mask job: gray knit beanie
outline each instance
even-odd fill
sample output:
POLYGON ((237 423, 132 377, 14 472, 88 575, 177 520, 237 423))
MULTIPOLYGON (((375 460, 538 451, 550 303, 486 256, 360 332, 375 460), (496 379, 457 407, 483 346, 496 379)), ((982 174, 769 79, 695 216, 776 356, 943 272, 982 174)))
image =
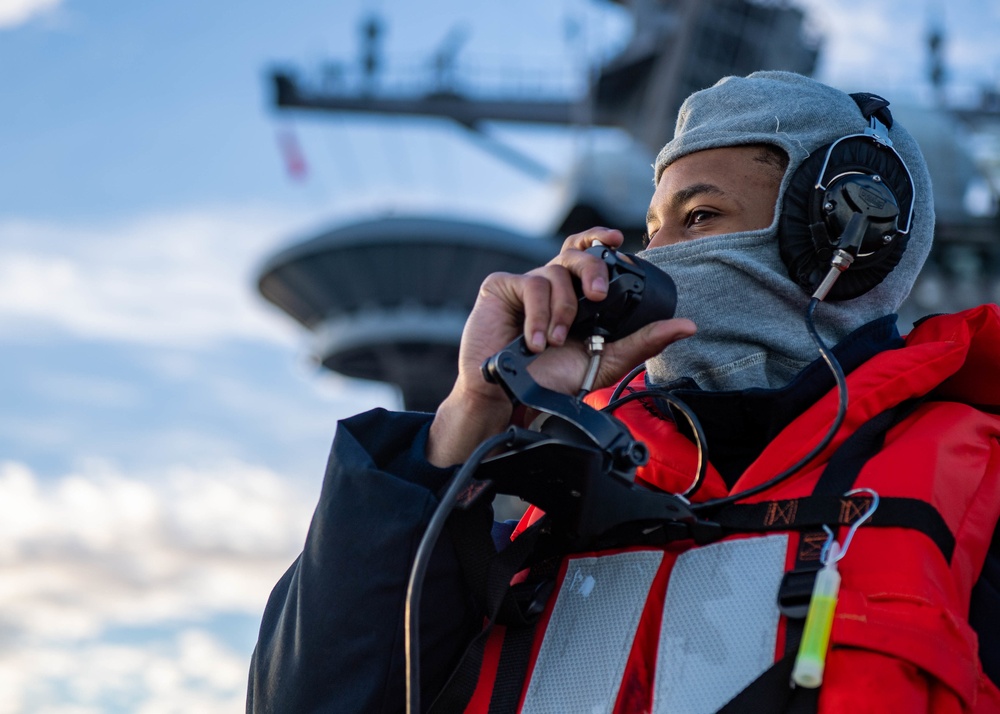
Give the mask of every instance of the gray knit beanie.
MULTIPOLYGON (((644 251, 641 256, 667 271, 678 285, 677 316, 692 318, 699 327, 698 335, 670 346, 647 364, 651 380, 663 384, 688 375, 706 389, 737 389, 782 386, 819 355, 805 330, 803 318, 810 296, 791 280, 779 254, 777 236, 782 202, 792 175, 812 153, 846 135, 863 133, 869 124, 850 95, 798 74, 771 71, 755 73, 745 78, 729 77, 689 97, 680 108, 674 138, 662 148, 655 162, 656 182, 666 167, 679 158, 704 149, 762 143, 778 146, 788 154, 789 162, 780 190, 773 223, 766 229, 707 237, 644 251)), ((934 225, 931 181, 916 140, 896 121, 888 133, 895 149, 905 162, 914 181, 913 216, 909 242, 899 263, 879 285, 855 299, 820 304, 815 314, 817 330, 828 344, 834 344, 865 323, 896 311, 908 294, 930 250, 934 225)))

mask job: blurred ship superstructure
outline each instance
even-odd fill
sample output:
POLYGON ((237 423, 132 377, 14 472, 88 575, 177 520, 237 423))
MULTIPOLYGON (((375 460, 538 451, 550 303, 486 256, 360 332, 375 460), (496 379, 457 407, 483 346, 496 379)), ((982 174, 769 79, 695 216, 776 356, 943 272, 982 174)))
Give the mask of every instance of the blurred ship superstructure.
MULTIPOLYGON (((352 82, 326 77, 310 84, 285 71, 273 74, 277 106, 283 110, 374 113, 447 117, 476 133, 491 121, 621 127, 634 139, 636 146, 616 157, 600 152, 577 161, 571 181, 575 193, 556 235, 526 236, 448 217, 381 219, 335 228, 270 258, 258 282, 263 295, 313 332, 316 358, 324 365, 346 375, 397 384, 407 408, 433 410, 455 378, 459 335, 482 278, 497 270, 525 271, 557 253, 561 236, 599 224, 622 227, 635 248, 651 191, 649 167, 653 154, 671 134, 677 109, 686 95, 725 76, 766 68, 813 72, 819 44, 804 31, 802 11, 788 5, 734 0, 620 1, 632 15, 635 31, 620 53, 595 71, 576 96, 505 93, 500 89, 490 96, 460 87, 449 52, 441 51, 424 81, 406 86, 381 82, 380 21, 372 17, 365 25, 360 80, 352 82)), ((531 168, 532 159, 495 144, 515 164, 531 168)))
MULTIPOLYGON (((592 147, 567 172, 573 195, 554 235, 526 235, 448 217, 380 219, 335 228, 270 258, 259 281, 262 295, 314 332, 316 357, 324 366, 349 376, 389 382, 400 388, 406 408, 433 410, 455 377, 459 333, 483 277, 496 270, 524 271, 557 252, 562 236, 601 224, 623 229, 629 248, 637 248, 652 187, 649 166, 655 153, 672 134, 675 115, 685 96, 729 74, 745 74, 760 69, 784 69, 813 74, 821 41, 808 32, 803 11, 789 3, 741 0, 621 0, 633 20, 634 31, 622 50, 578 83, 579 91, 521 92, 464 84, 456 67, 454 41, 439 51, 422 82, 382 82, 381 22, 373 17, 364 26, 365 43, 354 82, 336 73, 310 82, 287 70, 273 73, 276 106, 283 111, 362 112, 379 114, 446 117, 469 130, 478 142, 527 172, 539 169, 534 159, 494 140, 485 129, 489 122, 507 121, 566 126, 618 127, 631 138, 632 146, 612 153, 592 147)), ((926 278, 917 286, 903 322, 922 314, 969 306, 968 284, 987 285, 976 294, 990 295, 997 272, 996 186, 986 185, 976 205, 978 170, 953 131, 960 118, 943 110, 899 115, 922 144, 935 180, 939 238, 926 278)))
POLYGON ((448 219, 413 217, 388 217, 340 226, 276 254, 265 264, 258 282, 263 295, 313 332, 315 357, 328 369, 353 377, 391 383, 401 388, 407 409, 433 411, 454 383, 460 335, 484 277, 494 271, 524 272, 548 260, 556 251, 550 243, 497 227, 448 219))
POLYGON ((934 183, 936 218, 935 244, 928 261, 901 313, 901 318, 913 320, 925 314, 956 311, 984 303, 1000 303, 1000 222, 997 215, 1000 192, 1000 93, 985 88, 977 105, 957 109, 939 108, 924 111, 921 115, 901 117, 907 126, 912 128, 926 155, 934 183))

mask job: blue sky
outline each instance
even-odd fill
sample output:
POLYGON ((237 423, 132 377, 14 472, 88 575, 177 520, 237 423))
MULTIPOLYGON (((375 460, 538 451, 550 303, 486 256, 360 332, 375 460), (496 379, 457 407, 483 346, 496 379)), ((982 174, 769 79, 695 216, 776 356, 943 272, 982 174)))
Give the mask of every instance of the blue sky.
MULTIPOLYGON (((0 394, 0 712, 241 712, 246 670, 260 612, 270 587, 301 547, 337 418, 376 406, 397 406, 393 391, 320 372, 310 361, 307 335, 257 296, 253 282, 260 263, 281 246, 348 217, 389 210, 445 211, 535 230, 552 222, 565 189, 559 169, 572 161, 580 136, 500 126, 499 136, 538 155, 554 172, 549 180, 530 178, 472 146, 461 132, 441 121, 281 116, 272 111, 264 70, 278 62, 312 67, 333 57, 350 62, 357 53, 356 26, 365 11, 380 10, 388 19, 388 58, 424 57, 459 23, 469 31, 463 58, 485 65, 570 73, 581 68, 581 47, 596 58, 621 42, 629 28, 621 13, 579 0, 551 2, 370 1, 112 3, 99 0, 0 0, 0 65, 4 68, 0 140, 0 394), (289 130, 299 138, 309 168, 305 181, 288 177, 275 137, 289 130), (567 40, 567 16, 582 29, 567 40)), ((926 102, 922 46, 928 8, 917 3, 815 0, 816 22, 828 38, 819 76, 853 91, 863 87, 926 102)), ((953 32, 948 46, 957 91, 1000 78, 997 3, 956 0, 940 11, 953 32)))

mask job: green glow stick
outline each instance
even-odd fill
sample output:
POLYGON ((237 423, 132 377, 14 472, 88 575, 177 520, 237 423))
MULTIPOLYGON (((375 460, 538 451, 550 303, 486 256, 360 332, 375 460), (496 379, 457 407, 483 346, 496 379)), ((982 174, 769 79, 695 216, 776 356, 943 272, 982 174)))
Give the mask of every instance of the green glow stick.
POLYGON ((800 645, 793 668, 792 679, 795 684, 807 688, 816 688, 821 685, 825 667, 825 662, 834 615, 837 603, 841 577, 836 567, 839 545, 833 540, 823 568, 817 573, 800 645))

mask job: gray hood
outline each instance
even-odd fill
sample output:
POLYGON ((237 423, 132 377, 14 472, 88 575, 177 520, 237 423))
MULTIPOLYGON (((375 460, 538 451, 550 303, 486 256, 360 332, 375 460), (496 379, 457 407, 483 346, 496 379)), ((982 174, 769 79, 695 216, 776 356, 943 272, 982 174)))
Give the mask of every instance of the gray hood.
MULTIPOLYGON (((699 327, 698 335, 670 346, 647 364, 650 379, 657 384, 691 376, 702 388, 720 390, 783 386, 818 354, 805 328, 804 316, 810 297, 791 280, 780 257, 777 238, 780 213, 777 209, 771 225, 767 229, 707 237, 644 251, 639 255, 668 272, 678 285, 677 316, 691 318, 699 327)), ((778 146, 788 154, 789 162, 776 203, 779 208, 792 175, 813 152, 846 135, 863 133, 869 124, 850 95, 800 75, 784 72, 758 72, 745 78, 729 77, 689 97, 681 107, 673 139, 661 149, 655 164, 656 181, 666 167, 681 157, 704 149, 762 143, 778 146)), ((934 222, 931 182, 924 160, 913 137, 897 121, 888 132, 896 150, 906 163, 914 182, 914 209, 909 241, 900 263, 877 287, 852 300, 820 303, 815 314, 818 332, 830 346, 860 326, 898 310, 911 288, 931 248, 934 222)))

